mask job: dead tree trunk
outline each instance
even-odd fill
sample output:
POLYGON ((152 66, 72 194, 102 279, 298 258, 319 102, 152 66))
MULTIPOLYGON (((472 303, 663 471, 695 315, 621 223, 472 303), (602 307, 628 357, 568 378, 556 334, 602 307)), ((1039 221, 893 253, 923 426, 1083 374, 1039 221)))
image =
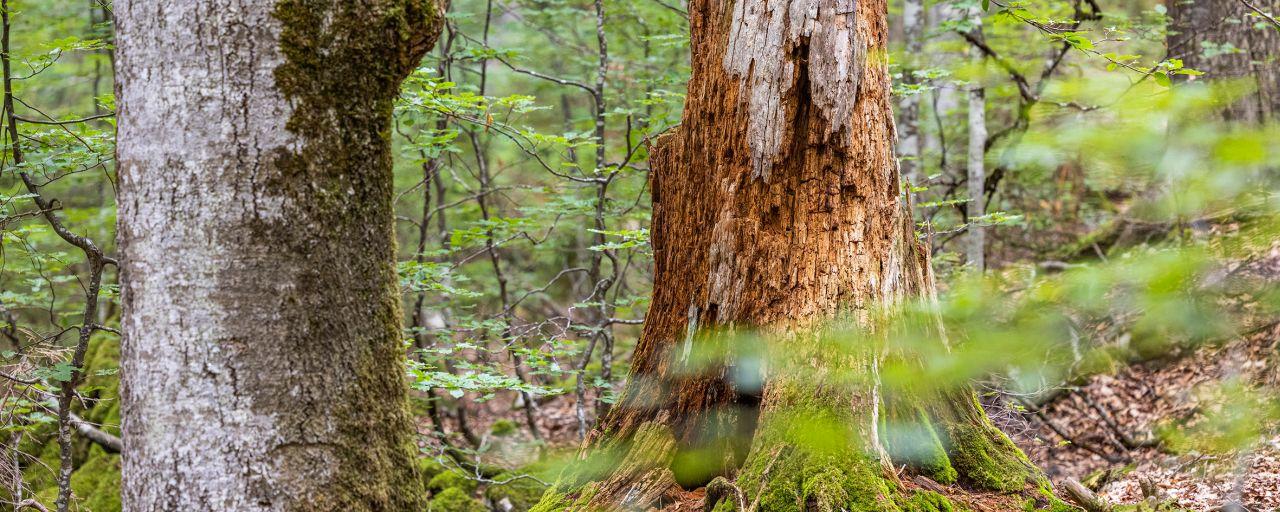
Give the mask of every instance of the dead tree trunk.
POLYGON ((746 501, 759 510, 894 510, 896 484, 885 453, 936 480, 1009 491, 1044 487, 1043 479, 1004 435, 994 428, 967 389, 941 396, 900 397, 886 404, 874 378, 879 356, 824 349, 814 328, 832 319, 846 319, 872 330, 878 308, 933 291, 926 253, 916 240, 909 211, 904 208, 894 156, 894 126, 886 61, 886 5, 883 0, 691 1, 692 76, 680 130, 658 140, 651 156, 655 291, 624 395, 593 437, 594 452, 612 456, 608 473, 575 481, 569 477, 534 510, 606 508, 645 509, 719 476, 735 477, 746 501), (774 336, 768 348, 775 360, 759 393, 733 384, 728 366, 691 371, 687 362, 707 340, 733 340, 724 330, 759 329, 774 336), (829 452, 793 443, 789 428, 831 424, 838 446, 829 452), (878 425, 911 420, 930 433, 926 438, 881 439, 878 425), (847 386, 841 377, 851 372, 867 377, 847 386), (725 441, 745 430, 747 442, 725 441))
POLYGON ((396 511, 420 509, 422 492, 414 471, 416 452, 406 400, 393 231, 390 116, 399 85, 435 41, 441 17, 439 7, 431 0, 278 0, 119 0, 114 4, 118 46, 119 143, 119 236, 122 255, 122 315, 123 507, 132 511, 215 510, 260 511, 396 511))
POLYGON ((1254 90, 1222 110, 1225 120, 1254 124, 1280 120, 1280 30, 1267 19, 1256 14, 1252 7, 1274 16, 1280 13, 1280 0, 1197 0, 1169 2, 1170 30, 1167 43, 1170 57, 1182 59, 1185 67, 1205 72, 1205 78, 1217 80, 1240 80, 1251 85, 1254 90))

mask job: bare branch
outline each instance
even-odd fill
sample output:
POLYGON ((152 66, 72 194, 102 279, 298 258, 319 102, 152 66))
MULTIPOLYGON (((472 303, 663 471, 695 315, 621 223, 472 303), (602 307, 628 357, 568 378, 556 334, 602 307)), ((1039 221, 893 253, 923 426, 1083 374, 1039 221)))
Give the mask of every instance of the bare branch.
POLYGON ((108 453, 120 453, 123 449, 123 441, 118 437, 102 430, 73 413, 69 415, 72 422, 81 435, 100 446, 108 453))

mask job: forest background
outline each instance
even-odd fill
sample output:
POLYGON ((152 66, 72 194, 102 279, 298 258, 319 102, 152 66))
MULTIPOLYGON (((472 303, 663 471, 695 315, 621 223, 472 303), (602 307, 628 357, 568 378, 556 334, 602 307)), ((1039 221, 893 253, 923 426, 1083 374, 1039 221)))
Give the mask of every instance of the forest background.
MULTIPOLYGON (((1079 480, 1105 500, 1207 509, 1233 503, 1258 511, 1280 508, 1280 457, 1276 293, 1269 283, 1280 273, 1280 239, 1275 231, 1280 50, 1273 6, 1228 2, 1207 21, 1227 33, 1263 34, 1254 48, 1231 36, 1179 41, 1191 9, 1148 0, 948 1, 890 1, 891 55, 904 195, 914 204, 918 235, 931 249, 944 318, 959 347, 922 369, 927 379, 981 383, 980 397, 995 421, 1056 481, 1079 480), (1258 104, 1243 115, 1230 106, 1258 104)), ((689 72, 688 7, 670 0, 456 0, 435 49, 407 80, 394 110, 395 201, 407 358, 424 475, 434 510, 527 510, 554 480, 564 459, 617 399, 647 308, 652 282, 648 151, 653 141, 679 124, 689 72)), ((0 187, 0 397, 3 499, 14 509, 52 507, 59 494, 59 470, 70 466, 71 510, 119 511, 118 275, 59 232, 68 229, 111 256, 116 248, 112 7, 108 0, 9 0, 4 6, 5 146, 0 187), (57 440, 60 423, 76 434, 68 457, 57 440), (75 397, 65 407, 57 398, 70 386, 75 397)))

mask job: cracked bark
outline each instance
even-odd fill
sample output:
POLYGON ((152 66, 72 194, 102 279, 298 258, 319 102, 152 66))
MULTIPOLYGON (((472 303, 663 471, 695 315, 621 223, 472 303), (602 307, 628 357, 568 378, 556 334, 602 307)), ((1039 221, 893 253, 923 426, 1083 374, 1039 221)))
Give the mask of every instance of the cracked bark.
MULTIPOLYGON (((916 241, 910 214, 902 202, 893 145, 895 132, 886 62, 886 4, 882 0, 690 1, 692 73, 680 129, 657 140, 651 155, 655 291, 622 398, 593 435, 587 453, 603 453, 611 468, 605 475, 570 477, 535 510, 642 509, 681 498, 680 490, 706 485, 714 475, 737 476, 739 487, 764 510, 892 509, 893 477, 881 471, 888 455, 876 430, 885 408, 872 376, 862 385, 842 386, 836 375, 849 371, 875 376, 876 356, 827 352, 812 333, 824 321, 841 317, 870 328, 878 307, 934 292, 925 249, 916 241), (792 365, 772 369, 761 391, 735 387, 725 366, 691 371, 685 363, 697 343, 735 339, 721 332, 746 328, 778 335, 768 349, 792 365), (784 431, 797 412, 840 422, 853 443, 835 460, 790 445, 784 431)), ((986 479, 972 458, 958 452, 938 456, 954 481, 957 471, 982 486, 1015 490, 1042 477, 989 422, 967 388, 933 397, 911 397, 897 406, 906 415, 926 418, 941 440, 958 449, 972 445, 991 455, 1004 479, 986 479)))
POLYGON ((124 509, 142 511, 177 510, 412 510, 423 504, 414 470, 415 449, 403 378, 399 296, 396 286, 389 131, 392 106, 399 84, 436 40, 441 8, 429 0, 318 1, 184 0, 122 0, 115 3, 119 103, 119 237, 122 254, 122 380, 124 509))

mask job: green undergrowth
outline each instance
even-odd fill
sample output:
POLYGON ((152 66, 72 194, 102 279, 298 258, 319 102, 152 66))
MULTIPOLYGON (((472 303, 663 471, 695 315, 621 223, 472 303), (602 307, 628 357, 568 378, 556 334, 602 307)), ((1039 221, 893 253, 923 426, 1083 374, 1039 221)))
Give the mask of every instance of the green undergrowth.
MULTIPOLYGON (((116 373, 119 363, 119 341, 115 336, 100 334, 92 338, 85 360, 85 380, 78 388, 89 408, 78 402, 74 412, 90 423, 101 425, 103 430, 119 436, 120 410, 118 395, 119 382, 116 373)), ((73 435, 73 470, 71 484, 76 510, 84 512, 117 512, 121 511, 120 492, 120 455, 109 453, 81 436, 73 435)), ((56 436, 56 423, 49 422, 27 431, 20 446, 20 450, 36 458, 23 465, 23 479, 27 486, 25 498, 33 498, 51 508, 58 494, 57 473, 60 463, 60 450, 56 436)), ((9 492, 6 488, 0 495, 6 500, 10 500, 9 492)))
MULTIPOLYGON (((419 459, 419 473, 431 496, 426 510, 433 512, 485 512, 491 510, 522 511, 532 509, 547 488, 537 480, 520 476, 538 471, 537 466, 506 471, 484 481, 466 474, 452 463, 447 467, 430 456, 419 459)), ((73 509, 82 512, 120 512, 120 455, 111 454, 79 435, 75 435, 73 448, 74 470, 72 475, 73 509)), ((120 411, 118 392, 119 341, 113 336, 95 336, 86 355, 86 378, 79 389, 89 407, 78 406, 75 413, 113 435, 119 435, 120 411)), ((34 498, 51 508, 58 493, 56 473, 60 464, 55 424, 51 422, 30 430, 24 436, 20 449, 34 458, 23 467, 23 478, 27 485, 24 498, 34 498)), ((9 489, 0 489, 0 499, 10 501, 9 489)))
POLYGON ((540 480, 546 470, 538 462, 521 468, 504 471, 490 478, 479 478, 461 469, 446 459, 447 465, 434 458, 423 458, 420 463, 419 472, 430 495, 428 510, 432 512, 479 512, 493 510, 527 511, 536 505, 548 488, 540 480))

